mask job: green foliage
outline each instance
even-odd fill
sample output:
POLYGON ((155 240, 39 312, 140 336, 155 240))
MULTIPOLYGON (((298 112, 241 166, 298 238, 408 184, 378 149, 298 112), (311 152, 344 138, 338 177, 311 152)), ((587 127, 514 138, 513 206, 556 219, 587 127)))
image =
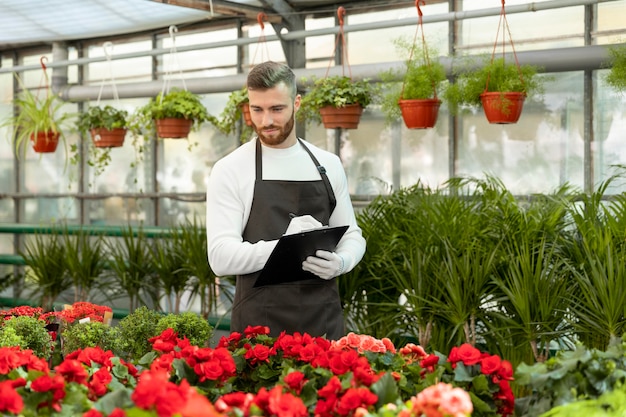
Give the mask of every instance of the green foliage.
POLYGON ((20 250, 19 253, 24 259, 25 265, 30 268, 26 271, 26 282, 33 282, 35 290, 35 295, 39 297, 40 303, 44 310, 48 311, 52 310, 53 303, 62 292, 72 287, 72 280, 68 273, 68 269, 66 257, 66 249, 60 236, 56 234, 45 235, 41 234, 35 234, 32 238, 26 241, 24 251, 20 250))
POLYGON ((9 334, 13 333, 24 341, 19 345, 23 349, 31 349, 36 356, 41 358, 48 359, 52 352, 52 348, 53 344, 52 339, 45 327, 46 323, 38 318, 27 316, 18 316, 10 318, 3 323, 3 334, 8 331, 9 334))
POLYGON ((155 311, 147 308, 146 306, 141 306, 125 317, 121 319, 115 327, 116 344, 120 356, 136 361, 152 350, 149 339, 159 334, 156 329, 158 322, 163 316, 155 311))
POLYGON ((0 346, 4 347, 17 346, 25 346, 26 343, 24 339, 19 335, 14 327, 0 326, 0 346))
MULTIPOLYGON (((243 114, 241 108, 243 104, 248 103, 248 97, 247 86, 243 86, 241 89, 233 91, 229 96, 227 103, 220 114, 217 125, 218 129, 225 134, 230 134, 234 132, 238 124, 242 119, 243 114)), ((244 133, 250 133, 252 130, 243 123, 242 136, 243 139, 244 133)))
POLYGON ((611 64, 609 72, 606 78, 607 83, 616 90, 622 92, 626 92, 626 45, 621 45, 617 46, 609 46, 609 52, 611 64))
POLYGON ((161 289, 164 291, 167 304, 167 312, 180 313, 180 305, 183 292, 187 289, 190 282, 190 277, 185 270, 187 255, 184 244, 180 244, 182 236, 180 231, 175 230, 170 238, 155 238, 151 247, 151 256, 153 260, 153 267, 161 289))
POLYGON ((381 78, 384 83, 383 88, 384 93, 381 102, 381 108, 386 117, 387 124, 401 118, 401 112, 397 102, 401 99, 430 99, 443 92, 447 80, 444 66, 438 61, 429 58, 436 56, 436 50, 427 47, 427 51, 420 45, 415 45, 404 39, 400 38, 394 41, 397 49, 406 55, 404 71, 387 70, 381 73, 381 78))
POLYGON ((116 283, 116 288, 120 293, 114 295, 129 297, 129 310, 132 312, 142 301, 145 305, 145 300, 142 299, 142 293, 149 293, 154 289, 150 278, 153 276, 152 262, 149 241, 143 232, 140 228, 135 232, 131 226, 122 229, 122 233, 120 238, 107 241, 108 250, 110 257, 108 265, 110 269, 114 272, 113 278, 116 283))
POLYGON ((517 368, 515 373, 516 383, 531 390, 532 394, 525 398, 519 400, 520 409, 517 415, 524 416, 537 416, 558 406, 572 404, 568 407, 556 410, 546 416, 585 416, 589 414, 561 414, 566 410, 586 410, 595 403, 606 400, 604 395, 622 386, 626 378, 626 351, 624 338, 613 342, 606 351, 586 348, 583 344, 576 345, 575 349, 559 351, 556 355, 545 362, 532 365, 521 364, 517 368), (597 402, 589 402, 585 400, 600 400, 597 402))
POLYGON ((42 97, 33 93, 25 86, 20 78, 16 76, 22 90, 14 100, 16 111, 15 115, 2 123, 2 126, 12 126, 14 130, 13 138, 13 142, 16 155, 24 157, 26 149, 31 137, 43 132, 51 131, 56 133, 60 133, 60 140, 64 142, 65 137, 63 131, 72 115, 68 113, 62 113, 61 110, 65 103, 61 99, 57 94, 53 93, 50 87, 41 92, 42 97))
POLYGON ((106 256, 103 237, 99 235, 97 236, 90 236, 86 231, 81 231, 73 235, 65 231, 63 235, 65 250, 65 261, 68 273, 72 280, 75 291, 75 301, 89 301, 90 291, 99 284, 98 278, 105 271, 106 261, 106 256))
POLYGON ((183 118, 193 121, 192 129, 197 130, 202 123, 209 122, 218 125, 217 119, 209 114, 206 108, 202 103, 199 96, 189 91, 185 90, 174 89, 166 94, 160 93, 155 97, 151 98, 147 104, 137 109, 129 122, 129 128, 136 134, 146 134, 154 131, 154 120, 169 118, 183 118))
POLYGON ((70 324, 62 330, 61 335, 63 342, 63 353, 66 355, 74 351, 88 347, 94 347, 98 346, 105 351, 109 350, 116 351, 116 343, 115 332, 112 327, 101 322, 95 321, 90 321, 82 323, 78 322, 70 324))
POLYGON ((191 344, 195 346, 207 347, 210 337, 212 336, 213 330, 208 321, 197 314, 192 312, 184 312, 177 314, 168 314, 160 319, 156 326, 157 335, 169 328, 173 329, 177 333, 177 337, 181 339, 184 337, 188 338, 191 344))
POLYGON ((208 262, 207 253, 207 247, 206 230, 195 216, 193 220, 187 219, 179 227, 179 232, 175 241, 179 252, 185 254, 183 258, 183 271, 189 277, 193 277, 190 279, 192 295, 199 297, 201 305, 200 312, 205 319, 208 318, 210 313, 216 313, 219 299, 218 293, 226 294, 225 289, 220 292, 220 280, 212 270, 208 262))
POLYGON ((368 79, 355 80, 347 76, 329 76, 322 78, 313 78, 310 80, 303 80, 303 82, 309 81, 311 86, 307 93, 302 97, 301 106, 297 114, 298 120, 309 122, 311 121, 321 123, 321 117, 319 114, 319 109, 326 106, 343 107, 350 104, 358 104, 365 108, 371 103, 379 101, 380 91, 380 87, 376 84, 371 83, 368 79))
POLYGON ((76 124, 78 130, 86 135, 92 128, 104 128, 110 130, 117 128, 125 128, 127 124, 128 112, 125 110, 117 109, 109 105, 97 106, 90 107, 86 112, 80 113, 77 119, 76 124))
POLYGON ((462 106, 481 106, 480 95, 484 92, 523 92, 527 97, 543 94, 544 80, 537 76, 538 68, 530 65, 521 65, 505 62, 504 58, 497 58, 489 61, 485 58, 481 65, 474 69, 467 62, 467 66, 462 68, 457 71, 456 81, 448 86, 443 96, 447 102, 451 112, 458 113, 462 106))

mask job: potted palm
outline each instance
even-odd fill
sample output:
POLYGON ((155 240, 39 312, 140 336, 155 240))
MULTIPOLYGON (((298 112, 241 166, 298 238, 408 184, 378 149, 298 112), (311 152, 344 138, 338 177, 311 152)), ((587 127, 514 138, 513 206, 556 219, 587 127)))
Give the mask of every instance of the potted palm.
POLYGON ((436 122, 441 101, 438 97, 437 92, 442 90, 447 80, 444 66, 439 61, 431 62, 428 57, 431 53, 424 47, 409 44, 400 39, 395 42, 399 49, 407 50, 409 55, 405 62, 405 73, 401 75, 392 70, 381 73, 381 80, 390 82, 385 87, 385 93, 382 100, 381 109, 386 115, 386 119, 388 123, 396 120, 401 116, 407 128, 414 129, 432 128, 436 122), (403 83, 391 82, 396 80, 403 77, 403 83))
POLYGON ((217 121, 214 117, 209 115, 207 109, 202 103, 198 95, 186 90, 175 89, 167 93, 160 93, 145 105, 136 110, 131 123, 131 129, 136 133, 144 133, 156 127, 156 133, 159 138, 186 138, 191 131, 198 129, 202 123, 210 121, 217 125, 217 121))
MULTIPOLYGON (((357 128, 364 108, 378 99, 380 86, 370 83, 369 79, 355 80, 347 76, 328 76, 323 78, 312 79, 309 91, 303 96, 298 116, 299 120, 322 122, 325 128, 336 128, 353 129, 357 128)), ((306 83, 307 79, 302 81, 306 83)))
POLYGON ((489 123, 504 124, 517 122, 522 112, 524 100, 531 95, 543 93, 543 81, 537 76, 538 71, 537 67, 529 65, 520 65, 516 63, 507 63, 504 58, 496 58, 486 62, 476 69, 461 70, 457 75, 456 82, 450 85, 443 96, 448 103, 452 113, 458 113, 462 106, 482 106, 489 123))
POLYGON ((50 153, 56 151, 59 141, 65 138, 62 130, 71 115, 60 111, 64 103, 57 94, 53 93, 50 87, 46 87, 43 99, 24 86, 22 81, 18 78, 19 85, 23 89, 14 100, 16 110, 15 115, 4 122, 2 126, 12 126, 14 130, 14 147, 17 155, 25 156, 27 141, 32 141, 34 152, 43 153, 50 153))

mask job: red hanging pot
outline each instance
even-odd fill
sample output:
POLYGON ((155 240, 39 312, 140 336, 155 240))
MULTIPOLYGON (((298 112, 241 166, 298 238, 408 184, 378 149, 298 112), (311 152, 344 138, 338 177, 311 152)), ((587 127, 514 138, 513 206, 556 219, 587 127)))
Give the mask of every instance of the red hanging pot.
POLYGON ((157 119, 156 122, 157 136, 160 138, 170 138, 174 139, 187 138, 191 130, 193 120, 189 119, 179 118, 166 118, 162 119, 157 119))
POLYGON ((319 109, 323 124, 325 128, 330 129, 334 128, 353 129, 357 128, 364 108, 359 104, 350 104, 343 107, 326 106, 319 109))
POLYGON ((241 103, 241 108, 245 124, 248 126, 252 126, 252 122, 251 117, 249 103, 241 103))
POLYGON ((30 139, 33 144, 33 148, 35 152, 40 153, 50 153, 55 152, 58 145, 60 134, 59 132, 47 131, 43 131, 36 134, 31 134, 30 139))
POLYGON ((517 92, 485 92, 480 96, 485 115, 490 124, 508 124, 517 123, 521 115, 525 98, 525 93, 517 92))
POLYGON ((403 120, 407 128, 412 129, 421 129, 432 128, 436 123, 441 100, 435 98, 433 99, 401 99, 397 102, 401 110, 403 120))
POLYGON ((122 147, 124 142, 126 133, 126 128, 115 128, 110 130, 105 128, 95 128, 90 130, 93 142, 96 147, 103 148, 122 147))

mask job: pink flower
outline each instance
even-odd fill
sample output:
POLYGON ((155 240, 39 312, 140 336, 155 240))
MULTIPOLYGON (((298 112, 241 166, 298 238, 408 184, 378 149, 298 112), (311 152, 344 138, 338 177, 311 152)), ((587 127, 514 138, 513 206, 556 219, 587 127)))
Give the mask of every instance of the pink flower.
POLYGON ((469 394, 461 388, 454 388, 450 385, 445 383, 439 383, 425 389, 413 398, 413 413, 427 417, 465 417, 471 414, 473 410, 473 406, 469 394))

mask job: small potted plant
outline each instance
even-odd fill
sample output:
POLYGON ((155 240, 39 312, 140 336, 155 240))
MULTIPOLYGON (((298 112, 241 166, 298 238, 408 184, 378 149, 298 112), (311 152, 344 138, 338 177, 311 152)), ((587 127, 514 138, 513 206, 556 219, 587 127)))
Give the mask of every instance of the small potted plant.
POLYGON ((62 113, 61 108, 65 104, 58 95, 53 93, 50 87, 46 87, 43 97, 38 96, 25 87, 20 78, 17 79, 22 90, 14 100, 17 110, 14 116, 4 121, 3 126, 12 126, 15 132, 13 136, 15 151, 17 155, 25 156, 27 141, 32 141, 35 152, 42 153, 56 152, 59 140, 64 140, 63 128, 71 116, 69 113, 62 113))
POLYGON ((505 62, 504 58, 498 58, 487 61, 476 69, 471 70, 467 69, 460 71, 455 82, 447 88, 444 97, 448 104, 452 113, 458 113, 462 106, 482 106, 489 122, 498 124, 517 123, 522 111, 524 100, 531 95, 543 93, 543 82, 537 75, 538 71, 537 67, 529 65, 521 65, 505 62))
POLYGON ((76 123, 78 130, 85 134, 90 133, 94 146, 101 148, 119 147, 123 145, 127 129, 127 124, 128 112, 125 110, 117 109, 109 105, 97 106, 91 107, 85 112, 79 114, 76 123))
POLYGON ((250 112, 247 90, 247 86, 243 86, 241 89, 233 91, 229 96, 228 102, 222 111, 218 119, 217 124, 218 129, 225 134, 231 134, 236 130, 239 121, 243 118, 245 124, 241 130, 240 138, 243 143, 252 132, 252 122, 250 112))
POLYGON ((160 93, 155 97, 150 99, 149 103, 137 109, 131 124, 133 132, 142 134, 152 130, 155 125, 158 138, 186 138, 190 131, 198 129, 202 123, 210 121, 217 125, 217 121, 214 117, 209 115, 206 108, 202 103, 198 95, 186 90, 175 89, 167 93, 160 93))
POLYGON ((401 116, 407 128, 414 129, 432 128, 436 122, 441 101, 438 97, 438 91, 442 92, 447 80, 444 66, 439 61, 430 61, 429 56, 433 56, 432 51, 427 51, 421 46, 408 44, 404 39, 397 39, 396 44, 399 49, 407 51, 408 57, 405 61, 404 73, 399 75, 397 71, 392 70, 381 73, 381 79, 389 84, 385 86, 385 93, 382 100, 381 109, 386 115, 386 119, 388 123, 396 120, 401 116), (399 78, 403 79, 402 84, 395 82, 399 78))
MULTIPOLYGON (((76 127, 84 136, 89 135, 93 146, 89 146, 89 153, 87 163, 95 169, 95 175, 101 174, 108 165, 111 160, 110 153, 111 148, 123 146, 127 130, 128 111, 117 109, 109 105, 91 107, 85 112, 79 114, 76 123, 76 127)), ((72 154, 71 163, 78 163, 78 159, 80 148, 76 145, 71 145, 70 150, 72 154)))
POLYGON ((626 45, 621 45, 617 46, 613 46, 609 47, 609 53, 611 60, 611 66, 608 74, 606 78, 608 84, 617 91, 626 92, 626 45))
MULTIPOLYGON (((325 128, 336 128, 353 129, 357 128, 363 109, 373 102, 377 101, 379 96, 379 86, 372 83, 367 79, 355 80, 347 76, 329 76, 322 78, 312 79, 309 91, 303 96, 298 114, 298 120, 322 122, 325 128)), ((307 79, 302 81, 306 83, 307 79)))

